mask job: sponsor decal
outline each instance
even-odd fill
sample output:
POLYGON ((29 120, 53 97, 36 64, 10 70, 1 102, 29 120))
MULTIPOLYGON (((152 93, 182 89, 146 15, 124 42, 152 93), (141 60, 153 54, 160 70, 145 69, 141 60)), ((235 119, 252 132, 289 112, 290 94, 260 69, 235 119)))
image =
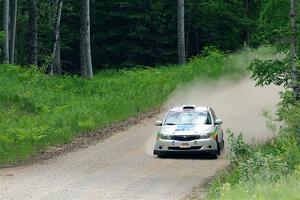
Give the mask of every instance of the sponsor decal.
POLYGON ((197 126, 193 125, 178 125, 175 130, 175 132, 184 131, 195 131, 195 127, 197 126))

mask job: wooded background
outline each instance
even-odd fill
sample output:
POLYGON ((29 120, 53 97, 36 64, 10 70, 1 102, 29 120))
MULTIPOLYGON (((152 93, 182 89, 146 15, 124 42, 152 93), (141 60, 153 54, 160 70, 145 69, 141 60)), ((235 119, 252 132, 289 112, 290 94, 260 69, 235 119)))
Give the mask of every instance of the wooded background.
MULTIPOLYGON (((178 39, 177 34, 178 2, 174 0, 95 0, 86 1, 82 0, 25 0, 3 0, 4 4, 0 11, 4 21, 10 19, 8 30, 10 33, 9 37, 10 55, 5 55, 3 49, 1 54, 3 61, 8 56, 11 63, 16 63, 20 65, 27 65, 34 64, 40 66, 50 66, 51 73, 51 56, 54 52, 56 58, 52 72, 60 74, 61 70, 54 67, 61 64, 63 73, 86 74, 90 72, 82 69, 80 45, 91 45, 93 67, 95 71, 104 68, 117 68, 143 66, 152 66, 178 63, 178 39), (81 44, 83 31, 89 31, 83 27, 84 23, 83 19, 88 20, 85 16, 86 11, 90 12, 90 43, 81 44), (61 19, 57 19, 60 4, 62 4, 61 19), (88 1, 90 9, 84 10, 88 1), (60 26, 55 27, 55 23, 59 20, 60 26), (4 14, 9 7, 8 14, 4 14), (15 46, 15 51, 10 47, 15 46), (4 2, 10 2, 8 6, 4 2)), ((289 0, 185 0, 185 46, 185 53, 188 58, 200 54, 206 46, 212 46, 225 51, 232 51, 247 44, 254 47, 264 43, 276 43, 286 45, 288 40, 290 8, 289 0)))

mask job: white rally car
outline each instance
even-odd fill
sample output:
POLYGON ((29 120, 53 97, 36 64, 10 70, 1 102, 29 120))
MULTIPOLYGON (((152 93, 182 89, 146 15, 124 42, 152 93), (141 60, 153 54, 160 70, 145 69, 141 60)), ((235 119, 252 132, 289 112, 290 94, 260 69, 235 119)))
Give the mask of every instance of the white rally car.
POLYGON ((217 158, 221 151, 224 147, 224 139, 223 132, 221 126, 223 122, 222 120, 217 118, 212 108, 208 107, 197 107, 193 105, 185 105, 180 107, 175 107, 169 110, 165 117, 166 118, 162 121, 159 120, 154 123, 158 126, 161 126, 157 135, 157 139, 154 150, 154 154, 160 157, 164 157, 168 155, 168 153, 189 152, 202 152, 209 153, 213 158, 217 158))

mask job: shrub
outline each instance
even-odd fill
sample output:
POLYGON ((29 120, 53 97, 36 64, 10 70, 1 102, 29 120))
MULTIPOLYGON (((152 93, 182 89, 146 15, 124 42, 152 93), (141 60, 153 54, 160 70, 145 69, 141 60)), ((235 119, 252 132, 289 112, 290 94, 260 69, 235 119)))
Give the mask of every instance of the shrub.
MULTIPOLYGON (((209 188, 208 197, 210 199, 283 199, 297 199, 300 186, 299 182, 300 178, 299 174, 300 164, 300 151, 296 136, 293 122, 300 121, 300 118, 295 119, 285 118, 287 126, 280 129, 276 138, 266 144, 258 145, 250 145, 245 143, 241 134, 237 136, 231 133, 229 137, 230 152, 228 156, 232 169, 225 173, 214 181, 209 188)), ((298 114, 292 115, 295 117, 298 114)), ((294 107, 293 109, 299 109, 294 107)))

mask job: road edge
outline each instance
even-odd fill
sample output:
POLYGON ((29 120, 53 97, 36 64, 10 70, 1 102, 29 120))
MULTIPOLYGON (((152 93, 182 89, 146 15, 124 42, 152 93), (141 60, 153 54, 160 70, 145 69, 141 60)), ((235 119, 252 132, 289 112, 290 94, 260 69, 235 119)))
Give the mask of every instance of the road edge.
POLYGON ((11 168, 18 167, 41 162, 47 160, 61 156, 69 153, 74 152, 87 148, 107 139, 117 133, 126 130, 142 121, 142 120, 154 117, 155 116, 160 113, 161 109, 160 107, 155 107, 146 112, 141 113, 137 116, 129 118, 123 121, 116 122, 107 127, 103 129, 88 132, 84 132, 80 134, 74 138, 68 143, 59 145, 43 150, 36 154, 23 161, 18 162, 14 164, 4 165, 0 166, 0 169, 11 168))

